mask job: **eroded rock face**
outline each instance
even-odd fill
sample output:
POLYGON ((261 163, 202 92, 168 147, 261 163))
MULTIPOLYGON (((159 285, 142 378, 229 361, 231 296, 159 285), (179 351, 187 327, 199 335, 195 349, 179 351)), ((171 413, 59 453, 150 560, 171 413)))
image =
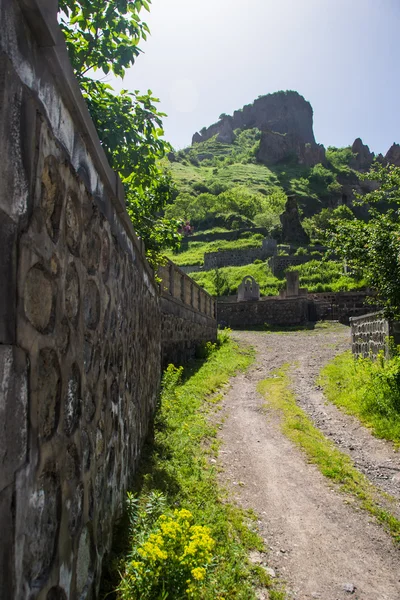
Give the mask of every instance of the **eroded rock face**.
POLYGON ((299 145, 297 153, 298 159, 300 164, 311 167, 320 164, 327 164, 325 148, 322 144, 310 143, 299 145))
POLYGON ((370 151, 368 145, 363 144, 362 140, 358 137, 354 142, 352 146, 352 151, 355 155, 350 162, 350 166, 355 169, 361 171, 368 171, 375 157, 374 153, 370 151))
POLYGON ((271 131, 283 134, 288 133, 294 134, 302 143, 315 143, 313 131, 313 111, 311 105, 301 95, 294 91, 278 92, 260 97, 251 104, 245 106, 240 110, 234 112, 233 116, 225 115, 219 121, 195 134, 192 139, 193 144, 205 141, 217 135, 217 141, 231 144, 234 140, 234 130, 238 128, 243 129, 257 128, 263 131, 271 131))
POLYGON ((325 164, 326 162, 325 150, 324 146, 314 143, 304 143, 297 135, 289 133, 283 134, 271 131, 264 131, 261 136, 260 145, 257 155, 257 160, 266 165, 273 165, 285 160, 296 158, 299 163, 310 167, 320 163, 325 164))
POLYGON ((301 224, 298 209, 297 201, 295 196, 289 196, 285 208, 285 212, 280 217, 282 228, 282 241, 285 243, 294 243, 308 245, 310 241, 301 224))
POLYGON ((396 166, 400 166, 400 144, 398 144, 394 143, 388 151, 385 157, 385 161, 396 166))

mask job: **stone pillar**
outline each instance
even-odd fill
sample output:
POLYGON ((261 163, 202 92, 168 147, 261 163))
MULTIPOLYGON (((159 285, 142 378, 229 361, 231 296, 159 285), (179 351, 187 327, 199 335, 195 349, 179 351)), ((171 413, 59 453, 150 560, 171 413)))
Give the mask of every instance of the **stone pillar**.
POLYGON ((287 280, 286 289, 286 297, 297 297, 299 294, 299 275, 298 271, 290 271, 286 273, 286 282, 287 280))

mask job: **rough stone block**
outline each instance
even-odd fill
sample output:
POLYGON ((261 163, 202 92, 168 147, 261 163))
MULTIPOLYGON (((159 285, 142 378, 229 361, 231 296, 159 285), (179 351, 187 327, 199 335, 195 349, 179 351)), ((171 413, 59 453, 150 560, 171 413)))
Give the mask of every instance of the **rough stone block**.
POLYGON ((28 393, 27 372, 27 360, 24 352, 14 347, 0 345, 0 453, 0 490, 10 485, 14 478, 15 471, 23 465, 27 458, 27 443, 28 433, 27 410, 28 393))
POLYGON ((17 263, 17 249, 16 245, 17 237, 17 224, 6 214, 0 210, 0 316, 0 343, 5 344, 11 344, 15 342, 16 328, 16 285, 17 263))
POLYGON ((14 593, 14 539, 13 506, 13 484, 0 491, 0 529, 1 533, 0 556, 0 585, 1 597, 5 599, 14 599, 14 593))

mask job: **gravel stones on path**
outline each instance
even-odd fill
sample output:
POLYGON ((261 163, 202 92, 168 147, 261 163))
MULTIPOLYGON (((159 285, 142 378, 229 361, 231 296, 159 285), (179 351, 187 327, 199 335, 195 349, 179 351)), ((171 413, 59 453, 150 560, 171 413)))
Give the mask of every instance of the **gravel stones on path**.
POLYGON ((272 570, 287 583, 288 597, 297 600, 320 598, 324 600, 344 600, 351 597, 360 600, 400 600, 400 553, 387 533, 366 513, 357 509, 351 499, 337 491, 306 458, 298 448, 281 433, 279 417, 273 410, 263 410, 264 400, 256 390, 258 382, 268 377, 270 372, 288 362, 291 366, 292 388, 300 405, 329 439, 336 440, 340 449, 350 454, 359 468, 390 493, 398 495, 400 491, 396 479, 383 477, 378 474, 397 473, 398 457, 389 444, 376 439, 353 419, 327 404, 315 381, 323 365, 350 345, 348 328, 335 324, 326 329, 280 334, 271 334, 255 332, 234 332, 233 336, 241 343, 254 345, 256 352, 256 361, 249 371, 234 378, 224 401, 224 419, 220 435, 222 443, 219 461, 223 468, 221 477, 236 501, 246 508, 252 508, 258 516, 258 527, 269 550, 264 567, 272 570))

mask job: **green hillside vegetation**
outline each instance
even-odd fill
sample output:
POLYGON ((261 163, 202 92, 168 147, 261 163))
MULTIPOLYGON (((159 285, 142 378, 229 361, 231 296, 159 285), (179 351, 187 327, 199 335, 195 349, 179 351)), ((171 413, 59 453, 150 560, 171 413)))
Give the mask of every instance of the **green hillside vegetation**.
POLYGON ((279 234, 279 216, 283 211, 287 195, 294 193, 297 197, 302 218, 311 217, 324 209, 336 206, 340 202, 342 185, 337 180, 357 177, 358 173, 349 168, 349 163, 353 155, 350 148, 338 149, 330 146, 326 152, 327 166, 320 164, 310 167, 298 164, 295 158, 270 167, 257 163, 256 156, 261 133, 255 129, 238 132, 234 144, 224 144, 217 142, 215 137, 175 153, 175 162, 171 162, 169 166, 178 191, 177 198, 166 208, 166 217, 191 221, 199 230, 208 229, 217 226, 229 229, 251 225, 266 226, 274 236, 279 234))
POLYGON ((288 271, 298 271, 300 278, 300 286, 306 288, 311 292, 332 292, 353 291, 365 288, 366 284, 365 280, 353 275, 343 273, 343 266, 340 262, 332 261, 323 261, 313 260, 301 265, 293 267, 289 267, 288 271))
POLYGON ((166 256, 172 260, 179 266, 204 265, 204 254, 210 252, 233 250, 260 247, 263 238, 262 234, 255 234, 248 237, 242 237, 236 241, 218 240, 209 242, 191 241, 181 245, 180 250, 167 252, 166 256))
MULTIPOLYGON (((285 279, 279 279, 273 275, 267 262, 236 267, 224 267, 216 270, 192 273, 191 277, 208 292, 215 296, 236 295, 238 288, 245 276, 252 275, 259 285, 261 297, 278 295, 280 290, 285 287, 285 279)), ((334 261, 318 261, 314 260, 304 264, 289 269, 299 271, 300 287, 306 287, 311 293, 324 292, 335 292, 356 290, 365 287, 365 282, 349 274, 344 276, 342 264, 334 261)))
MULTIPOLYGON (((280 216, 284 211, 288 195, 293 194, 297 197, 301 222, 312 244, 323 244, 330 221, 351 220, 355 218, 352 208, 341 204, 342 198, 342 183, 357 181, 360 174, 349 167, 353 154, 350 147, 342 148, 329 147, 326 151, 326 165, 318 164, 312 167, 300 165, 294 157, 272 167, 258 163, 256 158, 262 132, 256 129, 242 131, 236 130, 236 138, 233 144, 218 143, 215 137, 175 153, 169 166, 177 191, 174 201, 167 206, 165 213, 166 218, 190 222, 197 233, 207 231, 230 231, 245 227, 265 227, 271 236, 280 241, 281 224, 280 216)), ((260 285, 261 295, 277 295, 284 282, 273 275, 266 263, 241 267, 227 267, 219 270, 219 277, 224 284, 215 289, 215 272, 192 273, 192 277, 210 293, 219 295, 234 294, 245 275, 252 275, 260 285)), ((311 292, 341 291, 359 289, 365 285, 365 281, 343 273, 342 263, 312 261, 300 267, 294 267, 300 271, 300 284, 311 292)), ((204 264, 204 253, 210 252, 261 246, 261 235, 249 235, 234 241, 217 240, 210 242, 189 241, 184 243, 178 251, 169 251, 167 256, 180 266, 200 265, 204 264)), ((303 249, 303 253, 311 253, 310 249, 303 249)))

